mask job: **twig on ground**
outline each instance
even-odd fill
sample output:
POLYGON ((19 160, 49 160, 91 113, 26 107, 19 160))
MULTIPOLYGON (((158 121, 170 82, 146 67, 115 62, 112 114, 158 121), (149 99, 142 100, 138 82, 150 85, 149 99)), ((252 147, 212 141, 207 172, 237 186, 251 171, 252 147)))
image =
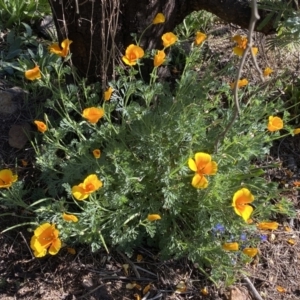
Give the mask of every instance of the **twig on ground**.
POLYGON ((246 60, 246 56, 251 48, 251 54, 253 58, 252 47, 252 38, 256 22, 260 18, 258 12, 257 4, 257 0, 252 0, 252 4, 251 17, 249 25, 248 42, 248 44, 243 54, 237 73, 233 91, 234 97, 234 102, 235 104, 233 116, 231 120, 224 130, 219 136, 216 141, 214 146, 216 154, 218 152, 218 148, 220 143, 225 137, 227 133, 230 129, 236 120, 240 113, 240 109, 238 95, 238 81, 241 75, 246 60))
POLYGON ((247 276, 244 276, 243 278, 245 282, 246 282, 248 287, 249 287, 250 291, 256 300, 263 300, 262 298, 256 289, 253 284, 247 276))

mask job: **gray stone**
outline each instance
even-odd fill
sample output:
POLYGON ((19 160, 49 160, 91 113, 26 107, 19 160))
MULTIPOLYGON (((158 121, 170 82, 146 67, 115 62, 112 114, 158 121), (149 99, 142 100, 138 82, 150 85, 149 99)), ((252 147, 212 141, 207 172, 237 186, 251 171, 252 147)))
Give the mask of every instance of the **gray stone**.
POLYGON ((18 108, 16 103, 12 100, 14 96, 13 94, 8 92, 2 91, 0 91, 0 114, 6 115, 10 115, 16 112, 17 108, 18 108))
POLYGON ((27 123, 23 123, 25 124, 17 125, 12 125, 12 126, 9 131, 9 144, 10 146, 15 148, 22 149, 26 144, 29 139, 30 135, 30 125, 27 123))

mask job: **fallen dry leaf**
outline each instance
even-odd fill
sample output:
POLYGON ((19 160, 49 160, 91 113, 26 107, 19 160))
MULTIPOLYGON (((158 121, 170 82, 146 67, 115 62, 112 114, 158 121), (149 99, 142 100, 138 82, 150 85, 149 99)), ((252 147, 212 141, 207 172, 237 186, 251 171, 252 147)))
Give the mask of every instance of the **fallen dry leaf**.
POLYGON ((230 291, 230 296, 229 300, 251 300, 251 296, 250 296, 248 291, 246 289, 242 288, 232 287, 230 291))
POLYGON ((136 284, 137 283, 127 283, 126 285, 126 289, 129 289, 130 290, 135 288, 136 284))
POLYGON ((148 292, 151 287, 151 283, 146 286, 145 287, 143 290, 143 295, 144 295, 148 292))
POLYGON ((136 258, 137 262, 141 262, 143 260, 143 256, 140 254, 137 255, 137 260, 136 258))
POLYGON ((287 242, 292 245, 295 245, 296 243, 295 239, 289 239, 287 242))
POLYGON ((124 270, 126 276, 128 276, 129 273, 128 269, 129 271, 129 264, 123 264, 122 266, 124 270))
POLYGON ((177 284, 175 293, 181 293, 186 291, 187 289, 186 285, 184 281, 181 281, 177 284))

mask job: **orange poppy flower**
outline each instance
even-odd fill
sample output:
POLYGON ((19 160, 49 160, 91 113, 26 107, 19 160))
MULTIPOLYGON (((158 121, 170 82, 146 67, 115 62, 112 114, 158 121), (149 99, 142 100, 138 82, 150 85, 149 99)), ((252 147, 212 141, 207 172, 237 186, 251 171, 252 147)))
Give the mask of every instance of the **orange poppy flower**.
POLYGON ((135 65, 137 64, 137 60, 143 57, 144 55, 144 50, 140 47, 136 45, 132 44, 127 47, 125 52, 125 56, 122 57, 123 62, 128 65, 131 66, 135 65))
POLYGON ((278 228, 279 224, 276 222, 259 222, 261 223, 257 224, 257 228, 261 230, 276 230, 278 228))
POLYGON ((206 153, 199 152, 195 154, 195 159, 190 158, 188 161, 188 165, 191 170, 195 172, 196 172, 192 180, 192 185, 196 188, 206 188, 208 185, 208 181, 205 177, 204 175, 215 175, 217 171, 218 167, 216 162, 212 161, 211 155, 210 155, 206 153))
POLYGON ((238 251, 239 249, 239 244, 237 242, 233 242, 231 243, 226 243, 222 245, 223 250, 230 251, 238 251))
MULTIPOLYGON (((238 88, 240 88, 246 86, 248 84, 248 80, 246 79, 240 79, 242 80, 238 80, 238 88)), ((230 84, 231 89, 234 89, 235 83, 235 82, 231 83, 230 84)))
POLYGON ((83 182, 78 185, 72 187, 72 193, 74 197, 78 200, 83 200, 89 197, 89 195, 96 191, 103 186, 103 183, 97 177, 97 175, 93 174, 88 176, 87 176, 83 182))
POLYGON ((160 13, 158 13, 155 17, 152 23, 152 24, 156 24, 163 23, 165 22, 165 18, 164 14, 160 13))
POLYGON ((95 124, 104 116, 104 109, 95 107, 85 108, 82 114, 83 117, 87 119, 90 123, 95 124))
POLYGON ((235 193, 233 197, 233 201, 232 205, 234 208, 235 213, 240 216, 247 222, 247 221, 250 217, 253 211, 253 207, 249 205, 248 204, 254 201, 254 197, 248 189, 244 188, 242 188, 235 193))
POLYGON ((178 39, 176 35, 171 32, 168 32, 164 34, 163 33, 162 38, 163 44, 165 48, 169 47, 175 43, 178 39))
POLYGON ((68 55, 69 51, 70 45, 73 41, 69 40, 70 39, 66 39, 62 41, 61 46, 61 47, 56 43, 49 46, 48 48, 50 52, 58 55, 62 57, 66 57, 68 55))
POLYGON ((48 128, 46 124, 44 122, 35 120, 34 123, 37 127, 38 131, 41 131, 39 132, 43 133, 48 130, 48 128))
POLYGON ((100 149, 94 149, 93 151, 93 155, 96 159, 100 158, 101 154, 101 153, 100 149))
POLYGON ((149 222, 150 221, 154 221, 162 219, 160 218, 162 217, 158 214, 149 214, 147 218, 149 222))
POLYGON ((154 57, 154 66, 157 67, 163 64, 165 60, 166 55, 164 51, 162 50, 158 50, 157 54, 154 57))
POLYGON ((37 64, 34 68, 29 70, 25 71, 25 75, 26 79, 33 81, 33 80, 40 79, 41 77, 41 73, 38 65, 37 64))
POLYGON ((273 71, 271 68, 267 67, 266 67, 263 72, 263 76, 266 77, 270 75, 273 71))
POLYGON ((18 177, 17 175, 13 175, 12 171, 9 169, 4 169, 0 171, 0 188, 9 188, 13 183, 17 181, 18 177))
POLYGON ((268 130, 272 132, 277 131, 283 128, 283 120, 281 118, 277 117, 269 116, 268 126, 267 124, 267 126, 268 130))
POLYGON ((196 31, 196 35, 194 43, 197 45, 198 45, 202 44, 207 37, 207 35, 203 33, 198 31, 197 33, 196 31))
POLYGON ((56 228, 55 230, 55 224, 45 223, 41 225, 36 229, 35 229, 33 237, 31 239, 30 246, 31 248, 34 252, 34 256, 38 257, 42 257, 46 255, 49 248, 49 254, 53 255, 57 254, 61 247, 61 240, 58 238, 59 232, 56 228))

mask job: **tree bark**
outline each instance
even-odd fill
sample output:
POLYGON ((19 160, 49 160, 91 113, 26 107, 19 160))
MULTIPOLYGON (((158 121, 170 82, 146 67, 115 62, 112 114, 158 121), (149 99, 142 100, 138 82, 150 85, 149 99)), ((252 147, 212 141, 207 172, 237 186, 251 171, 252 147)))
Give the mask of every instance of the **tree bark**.
MULTIPOLYGON (((86 77, 90 82, 101 81, 104 89, 108 79, 113 78, 115 64, 119 63, 126 47, 135 42, 131 34, 137 34, 137 39, 152 21, 158 12, 162 12, 166 17, 166 23, 151 26, 143 35, 140 46, 146 49, 162 49, 161 35, 166 32, 171 31, 191 12, 204 9, 215 14, 225 21, 239 25, 244 28, 248 27, 251 14, 251 9, 249 5, 249 0, 145 0, 141 1, 133 0, 49 0, 53 14, 60 42, 67 37, 74 42, 71 45, 72 63, 82 77, 86 77)), ((271 23, 260 30, 266 34, 273 33, 274 29, 271 23)))

